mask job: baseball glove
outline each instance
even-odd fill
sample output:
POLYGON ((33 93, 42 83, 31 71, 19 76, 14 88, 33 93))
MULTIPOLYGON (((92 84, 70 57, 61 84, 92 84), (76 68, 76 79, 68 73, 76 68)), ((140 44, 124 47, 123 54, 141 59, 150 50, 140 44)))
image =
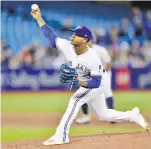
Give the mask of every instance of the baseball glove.
POLYGON ((72 85, 70 84, 75 85, 79 85, 79 81, 77 77, 76 69, 74 68, 72 68, 66 64, 62 64, 60 70, 60 82, 63 83, 69 84, 72 85))

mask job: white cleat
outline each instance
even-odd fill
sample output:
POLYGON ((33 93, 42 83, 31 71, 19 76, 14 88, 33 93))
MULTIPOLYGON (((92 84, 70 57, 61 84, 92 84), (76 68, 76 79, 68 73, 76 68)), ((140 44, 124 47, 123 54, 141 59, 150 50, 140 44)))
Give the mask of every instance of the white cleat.
POLYGON ((90 116, 85 114, 83 114, 82 117, 78 118, 76 121, 76 123, 81 124, 87 124, 91 122, 90 116))
POLYGON ((53 137, 52 137, 47 140, 43 142, 43 145, 47 146, 52 145, 56 145, 69 143, 69 141, 68 139, 65 143, 62 139, 60 140, 61 139, 56 139, 53 137))
POLYGON ((141 126, 147 131, 151 130, 150 129, 150 126, 149 125, 143 116, 139 108, 137 107, 133 108, 132 110, 136 115, 136 117, 135 122, 141 126))

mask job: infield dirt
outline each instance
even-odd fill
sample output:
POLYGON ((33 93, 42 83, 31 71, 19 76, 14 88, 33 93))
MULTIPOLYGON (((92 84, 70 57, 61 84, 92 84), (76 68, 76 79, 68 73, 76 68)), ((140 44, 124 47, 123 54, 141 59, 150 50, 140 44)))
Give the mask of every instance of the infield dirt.
MULTIPOLYGON (((147 132, 143 131, 142 132, 124 133, 110 133, 112 134, 106 133, 102 134, 90 135, 77 135, 70 137, 70 142, 69 144, 50 146, 44 146, 43 147, 42 142, 49 138, 43 138, 35 140, 29 140, 17 141, 2 143, 2 149, 55 149, 151 149, 151 132, 147 132)), ((33 114, 29 113, 30 114, 24 113, 4 113, 6 114, 2 114, 2 126, 36 126, 46 126, 44 127, 56 126, 59 122, 62 115, 63 114, 41 113, 37 114, 37 113, 33 114)), ((105 125, 112 126, 110 123, 106 123, 97 121, 93 116, 92 119, 92 123, 88 125, 92 126, 95 126, 93 127, 100 125, 100 127, 105 125)), ((135 127, 136 124, 130 123, 118 123, 113 127, 118 127, 119 125, 123 125, 135 127)), ((150 123, 151 119, 150 114, 145 115, 145 116, 150 123)))
POLYGON ((51 149, 49 148, 54 149, 151 149, 151 132, 137 132, 135 133, 117 133, 107 134, 89 135, 85 135, 75 136, 71 137, 71 140, 69 144, 58 145, 52 146, 43 146, 42 143, 46 138, 38 140, 31 140, 19 141, 7 143, 2 143, 2 149, 51 149))

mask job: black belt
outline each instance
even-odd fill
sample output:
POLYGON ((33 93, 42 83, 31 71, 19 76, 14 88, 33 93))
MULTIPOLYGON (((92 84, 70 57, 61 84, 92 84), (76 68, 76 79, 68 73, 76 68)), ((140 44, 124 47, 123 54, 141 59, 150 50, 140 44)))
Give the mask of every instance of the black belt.
POLYGON ((103 70, 104 74, 106 70, 104 68, 103 70))

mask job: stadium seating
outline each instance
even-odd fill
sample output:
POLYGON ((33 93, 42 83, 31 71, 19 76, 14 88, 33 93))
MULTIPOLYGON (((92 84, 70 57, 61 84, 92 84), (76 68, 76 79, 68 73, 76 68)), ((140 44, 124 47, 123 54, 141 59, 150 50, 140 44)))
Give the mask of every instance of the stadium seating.
MULTIPOLYGON (((120 25, 120 19, 124 16, 126 16, 130 18, 130 12, 128 8, 124 6, 120 5, 121 6, 115 5, 94 5, 88 2, 80 2, 81 7, 79 9, 79 4, 75 2, 68 2, 67 6, 63 1, 59 7, 57 2, 53 2, 49 9, 48 8, 42 9, 43 14, 45 19, 48 24, 54 21, 59 21, 62 25, 65 18, 73 18, 74 24, 74 26, 83 25, 87 26, 91 29, 95 27, 102 27, 106 29, 107 30, 109 30, 112 24, 113 25, 119 27, 120 25), (110 13, 106 13, 107 10, 110 10, 110 13), (82 9, 87 7, 87 10, 82 9), (65 9, 68 8, 70 9, 65 9)), ((43 36, 38 26, 34 20, 29 16, 26 19, 24 16, 21 12, 30 12, 29 6, 27 5, 26 4, 24 8, 18 7, 19 8, 15 10, 21 13, 17 13, 10 15, 7 10, 2 10, 2 38, 6 39, 12 48, 15 55, 24 45, 32 44, 33 40, 37 40, 42 44, 46 44, 47 42, 45 38, 43 36)), ((59 36, 63 36, 62 35, 58 30, 57 33, 59 36)))

